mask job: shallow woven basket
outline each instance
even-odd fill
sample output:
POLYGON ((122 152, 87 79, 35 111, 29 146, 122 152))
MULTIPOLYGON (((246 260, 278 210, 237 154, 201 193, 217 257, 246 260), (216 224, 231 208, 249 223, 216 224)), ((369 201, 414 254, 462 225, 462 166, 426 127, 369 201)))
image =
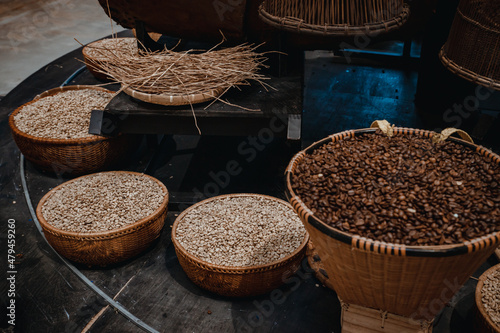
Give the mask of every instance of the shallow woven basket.
POLYGON ((17 108, 9 117, 9 125, 16 144, 23 155, 30 161, 42 169, 53 172, 71 174, 75 175, 89 173, 101 170, 111 166, 124 156, 129 149, 134 146, 135 142, 134 137, 126 135, 119 135, 115 137, 91 136, 83 138, 73 139, 55 139, 36 137, 25 133, 19 130, 15 123, 14 117, 24 106, 28 105, 41 98, 54 95, 60 92, 71 90, 88 89, 92 89, 110 92, 110 91, 99 87, 82 85, 77 85, 51 89, 37 96, 31 101, 17 108))
MULTIPOLYGON (((361 134, 376 132, 374 128, 351 130, 332 135, 313 144, 293 157, 286 170, 286 196, 302 220, 320 257, 331 284, 343 302, 367 307, 418 320, 432 320, 435 316, 469 277, 495 250, 500 240, 500 232, 495 233, 459 244, 438 246, 408 246, 377 241, 338 230, 317 218, 292 189, 291 178, 296 169, 298 162, 317 148, 329 142, 333 142, 361 134)), ((447 138, 469 147, 484 156, 490 156, 496 163, 500 163, 500 157, 486 149, 460 139, 447 138)), ((437 133, 424 130, 401 128, 396 127, 393 132, 403 134, 414 134, 429 138, 437 133)))
POLYGON ((130 96, 145 102, 162 105, 171 106, 185 105, 201 103, 209 101, 219 97, 226 89, 222 88, 207 91, 203 93, 196 94, 182 95, 152 94, 141 92, 133 89, 129 87, 127 87, 122 90, 130 96))
MULTIPOLYGON (((90 43, 83 47, 82 52, 84 62, 89 72, 95 77, 100 80, 110 80, 111 78, 102 72, 105 70, 101 67, 99 63, 109 63, 109 61, 103 60, 95 57, 89 54, 89 49, 96 46, 101 40, 90 43)), ((135 38, 129 37, 120 38, 118 39, 136 40, 135 38)))
POLYGON ((44 204, 56 190, 86 176, 79 177, 64 183, 56 187, 47 193, 40 201, 37 207, 36 214, 49 244, 61 255, 73 261, 88 265, 104 266, 120 262, 131 258, 146 250, 151 245, 153 241, 160 237, 166 216, 169 197, 167 189, 163 183, 152 177, 141 173, 121 171, 111 171, 109 172, 120 174, 134 174, 143 177, 147 177, 154 180, 160 186, 161 186, 166 194, 160 207, 151 215, 129 225, 113 230, 101 232, 89 233, 82 233, 66 231, 56 228, 47 222, 42 213, 42 208, 44 204))
POLYGON ((401 0, 312 0, 308 1, 298 0, 266 0, 259 6, 259 16, 266 23, 277 28, 297 33, 326 36, 352 36, 356 35, 373 36, 391 31, 398 28, 407 21, 409 14, 409 7, 401 0))
POLYGON ((488 276, 500 269, 500 264, 499 264, 492 267, 482 274, 479 278, 478 283, 476 287, 475 294, 475 311, 476 309, 475 318, 475 328, 476 332, 481 333, 500 333, 500 327, 493 322, 488 314, 485 309, 482 300, 482 290, 484 283, 488 276))
POLYGON ((440 51, 439 56, 442 62, 450 71, 459 76, 472 82, 500 90, 500 2, 497 0, 461 0, 458 7, 447 41, 440 51))
POLYGON ((241 297, 254 296, 264 294, 282 285, 287 278, 294 274, 301 264, 301 262, 304 257, 309 236, 306 234, 302 243, 294 252, 279 260, 268 264, 244 267, 236 267, 215 265, 199 259, 186 251, 181 245, 176 238, 176 230, 178 225, 186 215, 194 208, 214 200, 230 197, 253 197, 258 196, 288 205, 285 201, 270 196, 255 194, 230 194, 210 198, 202 201, 192 206, 179 215, 175 221, 172 228, 172 239, 179 262, 189 278, 197 285, 202 288, 217 294, 225 296, 241 297))

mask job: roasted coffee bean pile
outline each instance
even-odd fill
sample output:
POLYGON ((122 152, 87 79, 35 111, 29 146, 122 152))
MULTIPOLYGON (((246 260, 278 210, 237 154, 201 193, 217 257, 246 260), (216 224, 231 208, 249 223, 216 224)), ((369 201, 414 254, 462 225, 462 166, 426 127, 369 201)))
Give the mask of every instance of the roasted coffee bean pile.
POLYGON ((488 275, 484 282, 483 286, 481 290, 481 300, 486 311, 490 317, 493 322, 500 328, 500 269, 488 275))
POLYGON ((398 134, 390 138, 378 131, 376 134, 370 133, 326 144, 319 148, 299 162, 292 176, 292 189, 318 218, 343 231, 373 239, 391 243, 411 245, 438 245, 459 243, 500 230, 500 168, 498 164, 479 155, 469 148, 452 142, 433 143, 428 139, 413 135, 398 134))

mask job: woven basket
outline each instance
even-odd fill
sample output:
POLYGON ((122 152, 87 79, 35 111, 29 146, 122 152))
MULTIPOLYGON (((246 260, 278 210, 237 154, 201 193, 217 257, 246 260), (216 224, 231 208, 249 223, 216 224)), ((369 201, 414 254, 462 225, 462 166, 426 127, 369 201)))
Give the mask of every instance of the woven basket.
POLYGON ((135 143, 134 136, 120 135, 111 138, 99 136, 91 136, 83 138, 73 139, 55 139, 36 137, 25 133, 19 130, 15 124, 14 117, 24 106, 28 105, 41 98, 54 95, 60 92, 71 90, 88 89, 92 89, 110 92, 110 91, 99 87, 82 85, 68 86, 60 88, 54 88, 36 96, 34 100, 23 105, 16 109, 9 117, 9 124, 14 139, 21 153, 30 161, 42 169, 48 171, 59 173, 64 173, 76 175, 94 172, 108 167, 116 163, 135 143))
POLYGON ((166 216, 169 197, 168 192, 164 184, 158 180, 152 177, 141 173, 120 171, 111 171, 112 173, 123 174, 133 174, 142 177, 147 177, 153 180, 160 186, 161 186, 166 194, 161 206, 151 215, 129 225, 113 230, 103 232, 89 233, 82 233, 66 231, 56 228, 47 222, 42 213, 42 207, 52 194, 60 188, 77 180, 86 176, 79 177, 64 183, 56 187, 47 193, 40 201, 37 207, 36 214, 49 244, 61 255, 73 261, 88 265, 104 266, 120 262, 136 256, 145 250, 151 245, 153 241, 160 237, 166 216))
POLYGON ((450 71, 459 76, 472 82, 500 90, 500 2, 497 0, 461 0, 458 7, 447 41, 441 50, 439 56, 442 62, 450 71))
POLYGON ((478 283, 476 287, 475 294, 475 329, 477 333, 500 333, 500 327, 493 322, 488 314, 485 309, 482 302, 482 289, 485 281, 489 275, 495 272, 500 269, 500 264, 492 267, 482 274, 479 278, 478 283))
POLYGON ((210 101, 214 99, 219 97, 225 90, 224 88, 214 89, 203 93, 186 95, 176 95, 154 94, 144 93, 133 89, 129 87, 127 87, 122 90, 130 96, 145 102, 162 105, 169 106, 174 106, 194 104, 210 101))
POLYGON ((304 257, 309 236, 307 234, 300 246, 291 254, 277 261, 268 264, 262 265, 243 267, 235 267, 215 265, 199 259, 186 251, 181 245, 176 238, 176 230, 178 225, 189 211, 196 207, 203 205, 211 201, 229 197, 261 197, 289 205, 284 201, 270 196, 254 194, 230 194, 210 198, 202 201, 192 206, 179 215, 173 225, 172 230, 172 239, 179 262, 189 278, 198 286, 209 291, 223 296, 240 297, 254 296, 264 294, 282 285, 287 278, 294 274, 301 264, 301 262, 304 257))
MULTIPOLYGON (((494 251, 500 240, 499 232, 459 244, 438 246, 407 246, 376 241, 338 230, 317 218, 292 189, 291 178, 298 164, 305 156, 324 144, 360 134, 375 132, 375 128, 369 129, 351 130, 332 135, 313 144, 293 157, 286 170, 286 196, 301 218, 321 259, 323 265, 329 277, 329 281, 338 295, 345 303, 363 306, 418 320, 432 320, 447 302, 469 277, 494 251)), ((490 156, 496 163, 500 163, 500 157, 484 148, 459 139, 449 138, 449 140, 468 146, 484 156, 490 156)), ((429 131, 395 127, 393 132, 403 134, 414 134, 429 138, 436 133, 429 131)))
POLYGON ((324 36, 352 36, 356 35, 373 36, 391 31, 398 28, 405 23, 409 16, 409 7, 405 5, 403 0, 315 0, 308 1, 296 0, 265 0, 259 8, 259 14, 261 19, 268 24, 277 28, 293 32, 324 36))
MULTIPOLYGON (((92 75, 96 78, 100 80, 107 80, 112 79, 103 73, 103 69, 100 65, 100 63, 108 63, 110 62, 91 55, 88 51, 92 48, 99 47, 100 40, 90 43, 83 47, 82 52, 84 62, 87 68, 92 75)), ((135 42, 137 40, 134 38, 114 38, 117 39, 126 41, 130 40, 135 42)), ((121 50, 112 50, 116 52, 121 50)))

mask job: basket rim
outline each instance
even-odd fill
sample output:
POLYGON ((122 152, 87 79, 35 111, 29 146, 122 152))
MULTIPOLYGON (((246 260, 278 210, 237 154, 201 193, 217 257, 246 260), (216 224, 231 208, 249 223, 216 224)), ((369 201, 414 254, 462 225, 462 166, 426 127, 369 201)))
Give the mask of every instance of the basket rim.
POLYGON ((84 240, 88 241, 95 240, 103 240, 116 238, 133 232, 142 228, 153 222, 167 209, 169 200, 169 192, 165 185, 159 180, 147 174, 131 171, 108 171, 89 174, 72 179, 57 186, 45 194, 39 202, 36 209, 36 215, 45 233, 46 231, 57 237, 76 240, 80 241, 84 240), (139 220, 125 226, 115 229, 105 231, 84 233, 67 231, 57 228, 47 222, 42 212, 42 208, 46 201, 59 189, 66 185, 85 177, 93 176, 104 173, 127 174, 142 176, 149 178, 159 185, 165 192, 165 195, 163 200, 159 207, 151 214, 139 220))
MULTIPOLYGON (((304 155, 312 151, 318 147, 335 139, 340 138, 352 137, 358 134, 373 133, 377 130, 374 128, 362 128, 364 129, 349 130, 333 134, 315 142, 299 152, 292 158, 287 167, 285 173, 285 179, 286 183, 285 192, 286 196, 303 221, 307 220, 307 222, 320 231, 335 239, 359 249, 371 252, 385 253, 391 255, 425 257, 442 257, 468 253, 496 244, 500 243, 500 232, 495 232, 460 243, 445 245, 424 245, 420 246, 391 243, 372 239, 358 235, 342 231, 329 225, 316 217, 293 190, 291 186, 291 177, 297 160, 304 155)), ((487 155, 495 157, 498 163, 500 163, 500 156, 481 146, 453 137, 449 137, 448 140, 467 146, 475 150, 482 155, 487 155)), ((401 127, 394 127, 394 133, 411 134, 415 134, 425 136, 430 136, 437 133, 433 131, 401 127)))
POLYGON ((322 25, 317 25, 304 22, 303 20, 292 17, 282 17, 276 16, 268 12, 264 9, 265 1, 259 7, 258 12, 262 21, 276 28, 298 33, 304 33, 313 35, 332 36, 344 36, 367 35, 377 34, 391 31, 401 26, 408 20, 410 12, 410 7, 405 3, 403 4, 401 13, 391 19, 383 21, 366 23, 362 25, 334 24, 322 25))
POLYGON ((186 251, 175 237, 175 233, 178 225, 189 212, 193 209, 209 202, 221 199, 235 197, 259 197, 268 199, 285 205, 293 210, 293 207, 286 201, 272 196, 252 193, 235 193, 233 194, 228 194, 220 195, 205 199, 187 208, 177 217, 172 226, 171 235, 172 242, 176 250, 180 252, 180 254, 196 265, 206 270, 222 273, 231 274, 243 274, 266 271, 286 265, 289 262, 295 259, 301 252, 305 250, 309 240, 309 235, 306 230, 303 241, 301 243, 293 252, 282 258, 272 262, 260 265, 244 266, 228 266, 213 264, 198 258, 186 251))
POLYGON ((145 93, 126 86, 123 88, 123 92, 132 97, 140 100, 146 102, 156 104, 169 106, 170 105, 174 106, 194 104, 206 102, 217 98, 223 94, 229 87, 225 88, 220 88, 208 90, 204 92, 196 94, 182 95, 154 94, 145 93))
POLYGON ((491 267, 487 270, 478 278, 478 282, 476 286, 475 293, 475 304, 483 319, 489 324, 492 329, 496 330, 496 332, 500 332, 500 327, 494 323, 485 309, 482 302, 482 290, 484 283, 488 276, 492 274, 498 270, 500 270, 500 264, 491 267))
POLYGON ((450 71, 454 74, 462 78, 472 82, 478 84, 491 88, 498 90, 500 90, 500 81, 488 77, 474 72, 470 70, 459 65, 450 58, 448 56, 446 52, 447 42, 442 46, 439 52, 438 56, 442 64, 450 71))
POLYGON ((115 94, 116 92, 97 86, 88 85, 72 85, 70 86, 58 87, 50 89, 36 96, 30 101, 16 108, 9 116, 9 125, 13 134, 36 143, 58 145, 75 145, 91 143, 97 143, 97 142, 109 140, 111 138, 97 135, 88 136, 88 137, 64 139, 48 138, 39 137, 28 134, 22 131, 16 126, 14 118, 25 106, 32 104, 42 98, 55 95, 61 92, 72 90, 93 89, 115 94))

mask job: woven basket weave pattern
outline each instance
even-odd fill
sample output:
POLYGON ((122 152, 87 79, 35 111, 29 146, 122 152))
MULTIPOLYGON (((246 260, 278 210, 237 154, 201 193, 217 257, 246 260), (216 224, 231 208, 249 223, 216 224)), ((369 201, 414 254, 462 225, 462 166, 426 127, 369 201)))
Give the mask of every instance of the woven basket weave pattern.
POLYGON ((462 0, 459 5, 447 41, 441 50, 440 57, 445 66, 449 68, 454 73, 466 79, 476 83, 500 89, 500 3, 496 0, 462 0))
POLYGON ((409 18, 409 7, 405 5, 403 0, 363 0, 359 1, 349 0, 310 0, 306 1, 298 0, 265 0, 259 8, 259 15, 263 21, 275 27, 293 32, 329 36, 367 35, 369 36, 387 32, 398 28, 409 18))
MULTIPOLYGON (((461 244, 440 246, 407 246, 374 241, 337 230, 315 218, 312 213, 294 193, 291 186, 291 176, 303 155, 324 144, 361 133, 374 132, 374 128, 361 130, 343 132, 318 141, 305 150, 297 154, 291 161, 286 172, 287 186, 287 196, 302 220, 320 257, 334 289, 344 302, 381 310, 415 319, 431 320, 449 300, 474 271, 493 253, 499 242, 500 232, 461 244)), ((457 142, 474 147, 481 154, 493 157, 495 163, 500 163, 500 157, 485 149, 458 139, 451 139, 457 142)), ((417 134, 429 137, 435 132, 402 128, 394 128, 395 133, 417 134)))

